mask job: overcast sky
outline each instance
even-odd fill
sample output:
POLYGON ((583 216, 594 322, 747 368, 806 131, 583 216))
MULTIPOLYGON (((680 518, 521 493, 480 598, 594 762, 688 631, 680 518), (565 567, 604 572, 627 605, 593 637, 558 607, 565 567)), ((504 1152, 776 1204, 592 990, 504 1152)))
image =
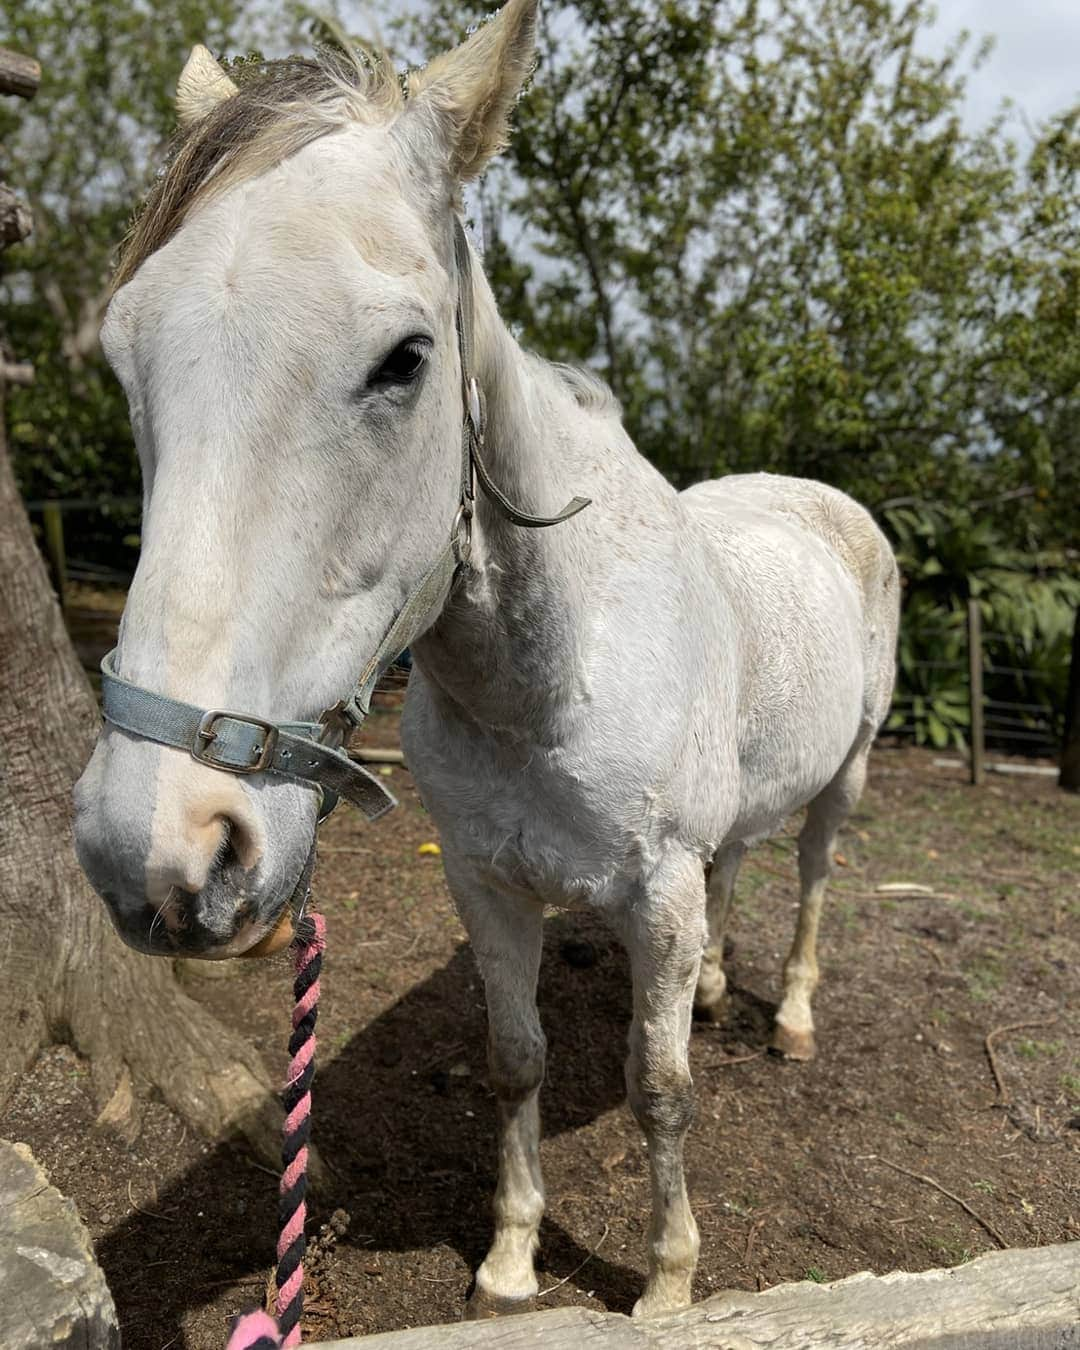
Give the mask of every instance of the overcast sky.
POLYGON ((996 35, 996 46, 983 67, 968 78, 969 120, 976 125, 989 119, 1003 96, 1013 98, 1019 111, 1036 121, 1063 109, 1080 98, 1080 0, 938 0, 938 23, 926 41, 926 50, 943 47, 960 29, 968 28, 976 39, 987 33, 996 35))

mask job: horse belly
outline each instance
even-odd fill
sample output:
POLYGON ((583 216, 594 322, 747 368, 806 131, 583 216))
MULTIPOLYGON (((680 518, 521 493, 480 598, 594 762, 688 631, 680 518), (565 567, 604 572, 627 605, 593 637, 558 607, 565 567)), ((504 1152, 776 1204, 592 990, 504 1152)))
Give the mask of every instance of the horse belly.
POLYGON ((750 840, 774 832, 791 813, 807 804, 836 776, 864 724, 866 680, 862 606, 854 580, 816 539, 804 539, 783 568, 776 569, 776 554, 772 553, 770 584, 758 590, 754 603, 744 609, 741 619, 743 650, 737 720, 739 799, 736 820, 727 837, 750 840))

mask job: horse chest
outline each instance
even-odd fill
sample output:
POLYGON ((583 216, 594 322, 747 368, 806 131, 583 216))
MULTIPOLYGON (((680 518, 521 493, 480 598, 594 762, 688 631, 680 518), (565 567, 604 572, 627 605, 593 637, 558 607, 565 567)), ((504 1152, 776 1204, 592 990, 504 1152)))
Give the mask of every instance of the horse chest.
POLYGON ((440 721, 434 722, 414 703, 403 724, 403 744, 421 795, 442 836, 444 849, 467 859, 499 885, 529 891, 546 903, 565 908, 602 903, 628 871, 628 861, 637 851, 631 804, 589 764, 588 756, 500 744, 440 721))

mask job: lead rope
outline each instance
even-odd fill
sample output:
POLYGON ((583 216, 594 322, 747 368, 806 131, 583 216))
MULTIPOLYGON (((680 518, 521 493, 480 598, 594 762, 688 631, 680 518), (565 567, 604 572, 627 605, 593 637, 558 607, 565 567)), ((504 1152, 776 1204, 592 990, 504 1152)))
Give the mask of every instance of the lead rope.
POLYGON ((279 1187, 276 1319, 261 1310, 240 1316, 234 1324, 225 1350, 280 1350, 301 1344, 300 1318, 303 1305, 303 1258, 306 1250, 305 1221, 311 1111, 311 1085, 313 1077, 322 956, 325 949, 325 918, 312 912, 300 920, 299 930, 291 949, 295 971, 292 1031, 289 1042, 290 1062, 284 1096, 285 1116, 282 1147, 283 1171, 279 1187))

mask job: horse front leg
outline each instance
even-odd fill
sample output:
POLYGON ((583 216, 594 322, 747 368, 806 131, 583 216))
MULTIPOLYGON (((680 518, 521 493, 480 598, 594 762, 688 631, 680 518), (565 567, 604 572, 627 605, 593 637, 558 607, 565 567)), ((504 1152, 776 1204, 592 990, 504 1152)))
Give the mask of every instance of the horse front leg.
POLYGON ((539 1291, 534 1266, 540 1220, 544 1211, 544 1191, 539 1159, 540 1124, 537 1095, 544 1075, 546 1045, 537 1010, 536 991, 542 944, 543 906, 530 896, 496 889, 478 879, 466 866, 448 858, 446 868, 452 894, 470 939, 485 987, 489 1027, 488 1056, 490 1083, 497 1101, 498 1179, 494 1202, 495 1233, 488 1254, 478 1270, 465 1315, 471 1319, 521 1311, 539 1291))
POLYGON ((686 1191, 683 1163, 683 1143, 694 1114, 693 1086, 687 1062, 693 1001, 705 935, 703 869, 697 859, 687 859, 648 886, 646 897, 638 897, 625 918, 625 935, 632 968, 634 1010, 625 1072, 630 1106, 645 1135, 650 1165, 652 1213, 649 1235, 647 1284, 633 1311, 634 1317, 659 1315, 689 1305, 700 1240, 686 1191))

